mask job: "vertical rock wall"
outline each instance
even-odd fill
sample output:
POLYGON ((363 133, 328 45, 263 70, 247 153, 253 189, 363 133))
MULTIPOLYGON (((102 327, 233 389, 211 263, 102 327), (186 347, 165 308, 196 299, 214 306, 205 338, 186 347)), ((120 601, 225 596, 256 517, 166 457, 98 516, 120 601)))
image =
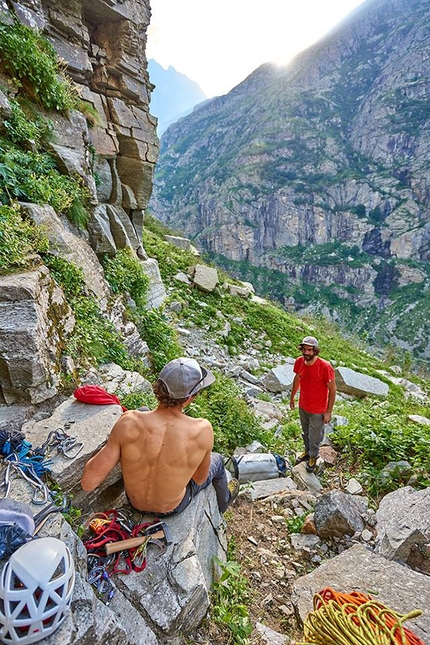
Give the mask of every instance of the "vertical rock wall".
POLYGON ((90 242, 97 253, 112 253, 117 249, 128 245, 144 257, 139 241, 143 215, 151 194, 153 173, 158 154, 157 121, 149 112, 151 84, 148 77, 146 54, 146 31, 150 21, 149 0, 24 0, 14 3, 8 2, 9 10, 14 10, 21 21, 42 31, 65 62, 67 72, 78 86, 82 99, 98 112, 98 118, 91 128, 80 122, 76 125, 71 118, 67 126, 56 127, 57 141, 51 148, 60 165, 71 171, 75 170, 83 177, 93 197, 95 213, 90 222, 90 242))

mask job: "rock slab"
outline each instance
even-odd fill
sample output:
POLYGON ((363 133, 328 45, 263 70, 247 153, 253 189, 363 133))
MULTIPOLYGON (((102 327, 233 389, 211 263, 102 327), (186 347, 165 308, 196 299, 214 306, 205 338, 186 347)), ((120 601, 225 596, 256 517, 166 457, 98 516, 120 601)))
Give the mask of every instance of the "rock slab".
POLYGON ((413 571, 373 553, 361 545, 356 545, 324 563, 311 573, 298 579, 293 585, 292 600, 297 614, 303 622, 307 615, 313 608, 313 596, 326 587, 330 587, 340 592, 349 593, 354 590, 373 596, 380 602, 400 613, 405 614, 415 609, 422 609, 422 615, 406 623, 406 626, 426 643, 430 643, 430 577, 413 571))

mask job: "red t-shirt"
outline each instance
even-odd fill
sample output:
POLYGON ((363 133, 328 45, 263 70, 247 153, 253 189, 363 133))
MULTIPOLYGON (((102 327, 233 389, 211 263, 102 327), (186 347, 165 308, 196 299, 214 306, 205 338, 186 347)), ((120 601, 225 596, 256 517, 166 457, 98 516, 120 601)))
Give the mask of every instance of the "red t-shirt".
POLYGON ((330 363, 318 357, 313 365, 306 365, 303 357, 298 357, 294 364, 293 371, 298 374, 300 378, 299 387, 300 391, 299 400, 299 406, 308 413, 315 414, 321 414, 326 411, 328 400, 328 389, 327 384, 334 379, 334 370, 330 363))

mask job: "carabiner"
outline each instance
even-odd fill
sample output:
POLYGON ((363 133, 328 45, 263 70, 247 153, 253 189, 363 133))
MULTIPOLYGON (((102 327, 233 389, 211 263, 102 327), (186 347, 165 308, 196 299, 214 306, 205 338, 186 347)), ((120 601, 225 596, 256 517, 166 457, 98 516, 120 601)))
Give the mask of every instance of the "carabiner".
POLYGON ((49 491, 46 485, 43 483, 41 487, 39 484, 33 484, 35 490, 31 499, 32 503, 36 505, 43 505, 47 503, 49 495, 49 491), (36 497, 41 494, 41 497, 36 497))
POLYGON ((11 487, 10 474, 11 463, 9 462, 7 465, 4 476, 3 481, 1 484, 1 488, 4 488, 6 492, 3 498, 7 498, 10 492, 11 487))
POLYGON ((78 442, 73 438, 69 437, 69 438, 63 440, 61 444, 58 447, 58 451, 62 453, 65 458, 69 459, 73 459, 78 456, 78 455, 82 450, 84 446, 84 442, 78 442))

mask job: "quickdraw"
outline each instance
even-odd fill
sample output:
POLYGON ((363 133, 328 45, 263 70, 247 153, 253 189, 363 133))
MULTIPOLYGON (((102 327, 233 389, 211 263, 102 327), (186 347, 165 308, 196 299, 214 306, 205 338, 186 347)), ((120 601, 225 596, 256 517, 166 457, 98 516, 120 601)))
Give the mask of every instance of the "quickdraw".
POLYGON ((35 505, 44 505, 48 500, 49 490, 45 483, 40 479, 40 475, 49 470, 50 463, 37 460, 31 458, 21 457, 16 453, 11 453, 5 459, 6 464, 6 469, 2 486, 5 490, 4 498, 9 496, 11 486, 12 472, 26 480, 31 485, 34 490, 31 500, 35 505))
POLYGON ((44 456, 51 454, 54 449, 63 454, 64 457, 68 459, 74 459, 80 453, 83 448, 84 444, 83 442, 79 442, 73 437, 66 433, 62 428, 58 428, 58 429, 51 431, 42 446, 34 449, 34 454, 44 456))

